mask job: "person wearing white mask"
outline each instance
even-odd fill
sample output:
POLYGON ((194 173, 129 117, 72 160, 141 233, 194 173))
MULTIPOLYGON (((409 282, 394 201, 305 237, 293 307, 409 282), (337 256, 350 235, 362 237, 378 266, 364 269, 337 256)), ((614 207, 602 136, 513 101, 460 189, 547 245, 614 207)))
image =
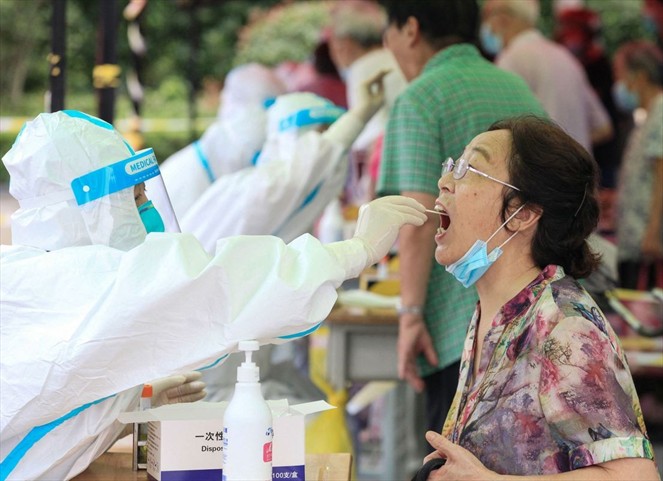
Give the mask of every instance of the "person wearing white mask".
MULTIPOLYGON (((219 363, 241 340, 256 339, 263 343, 305 335, 321 323, 335 304, 337 287, 385 255, 404 223, 422 224, 426 218, 421 205, 409 199, 390 197, 364 206, 353 239, 324 246, 312 236, 303 236, 287 245, 275 236, 242 236, 219 241, 214 255, 207 254, 193 235, 176 233, 177 225, 161 220, 171 206, 153 196, 163 187, 156 159, 151 149, 135 153, 111 125, 80 112, 64 111, 41 115, 26 124, 3 161, 10 175, 10 193, 21 206, 12 216, 12 245, 0 246, 0 288, 0 375, 0 471, 3 480, 68 479, 81 472, 112 443, 120 429, 115 419, 120 412, 135 408, 142 383, 219 363)), ((166 402, 189 400, 186 395, 202 391, 186 374, 164 384, 166 402)))
POLYGON ((553 120, 560 124, 573 138, 591 152, 593 144, 604 142, 612 137, 613 131, 609 116, 589 83, 582 65, 566 48, 546 38, 536 29, 540 8, 538 0, 486 0, 482 6, 482 23, 480 31, 480 39, 483 49, 489 54, 495 56, 495 65, 522 77, 553 120))
POLYGON ((160 168, 176 217, 181 218, 206 189, 217 179, 252 165, 255 161, 265 140, 266 114, 267 107, 274 98, 286 92, 285 87, 272 69, 256 63, 251 63, 236 67, 228 73, 225 80, 217 119, 205 131, 201 138, 173 154, 162 163, 160 168))
POLYGON ((633 41, 623 45, 617 50, 613 62, 616 81, 613 93, 617 107, 624 111, 633 113, 636 109, 640 109, 640 115, 635 115, 636 124, 629 136, 621 164, 617 186, 617 251, 620 285, 625 288, 646 290, 656 286, 663 289, 663 51, 652 42, 644 41, 633 41), (657 263, 659 272, 655 273, 657 263))
POLYGON ((254 167, 250 167, 220 179, 202 195, 181 220, 183 230, 194 234, 210 253, 219 239, 237 234, 269 234, 277 236, 287 242, 310 230, 327 205, 341 193, 347 174, 347 150, 368 121, 383 104, 384 92, 382 80, 386 72, 382 72, 365 82, 361 101, 347 112, 313 93, 291 93, 280 96, 268 110, 267 140, 254 167))
POLYGON ((420 480, 592 480, 659 479, 637 394, 623 349, 606 316, 578 281, 596 269, 601 257, 592 251, 586 239, 597 226, 599 209, 597 200, 598 166, 587 151, 553 122, 530 115, 500 120, 470 141, 459 158, 447 160, 439 182, 435 209, 440 212, 440 225, 435 236, 435 259, 466 287, 474 284, 480 296, 465 337, 458 388, 441 433, 429 431, 425 437, 436 451, 427 457, 420 480))
POLYGON ((390 110, 399 94, 406 88, 407 82, 392 53, 383 47, 382 40, 383 33, 387 25, 387 16, 383 8, 375 2, 363 0, 349 0, 335 3, 332 8, 328 30, 330 53, 335 64, 346 84, 349 108, 354 107, 361 98, 361 91, 364 81, 382 70, 388 70, 389 74, 384 78, 385 92, 385 105, 372 118, 352 145, 351 152, 353 160, 349 189, 349 200, 363 202, 372 196, 374 188, 371 184, 369 172, 369 158, 374 154, 379 158, 379 153, 372 152, 379 138, 383 135, 390 110))

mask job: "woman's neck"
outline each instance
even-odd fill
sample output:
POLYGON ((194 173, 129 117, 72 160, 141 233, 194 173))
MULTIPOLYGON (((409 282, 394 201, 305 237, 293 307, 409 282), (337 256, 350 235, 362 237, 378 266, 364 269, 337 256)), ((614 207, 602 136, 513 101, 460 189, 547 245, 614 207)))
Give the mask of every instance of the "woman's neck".
POLYGON ((541 273, 541 269, 535 265, 530 256, 522 256, 514 246, 510 247, 511 256, 506 252, 499 258, 476 284, 481 306, 481 317, 480 322, 484 321, 491 322, 500 309, 530 283, 541 273))

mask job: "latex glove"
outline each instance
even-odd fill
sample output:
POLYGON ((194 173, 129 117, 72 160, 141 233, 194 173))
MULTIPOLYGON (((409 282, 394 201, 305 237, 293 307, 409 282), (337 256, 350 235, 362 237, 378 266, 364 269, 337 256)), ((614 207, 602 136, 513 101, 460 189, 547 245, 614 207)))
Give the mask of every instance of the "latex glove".
POLYGON ((167 404, 171 404, 187 402, 194 402, 203 399, 207 394, 204 389, 206 385, 204 381, 200 381, 202 374, 197 371, 192 371, 181 374, 165 377, 151 382, 153 389, 153 394, 151 406, 156 407, 167 404))
POLYGON ((355 107, 349 111, 355 114, 364 124, 383 106, 385 99, 384 78, 391 70, 387 69, 379 72, 372 77, 364 81, 358 93, 358 100, 355 107))
POLYGON ((361 240, 368 255, 367 267, 374 264, 385 256, 396 240, 400 229, 405 224, 412 224, 416 226, 422 226, 427 219, 424 206, 412 198, 401 196, 386 196, 372 201, 362 206, 359 211, 357 224, 353 238, 361 240))

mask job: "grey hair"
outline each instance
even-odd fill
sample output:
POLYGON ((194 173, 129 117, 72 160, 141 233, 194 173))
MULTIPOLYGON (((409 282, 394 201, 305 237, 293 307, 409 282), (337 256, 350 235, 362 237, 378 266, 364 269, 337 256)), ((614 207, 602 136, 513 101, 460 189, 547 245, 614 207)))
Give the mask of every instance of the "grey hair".
POLYGON ((663 85, 663 51, 653 43, 645 40, 635 40, 627 43, 621 46, 614 56, 623 59, 624 64, 629 71, 643 71, 650 82, 659 86, 663 85))
POLYGON ((337 37, 346 37, 351 39, 358 43, 364 48, 368 48, 382 45, 382 36, 384 31, 387 26, 387 17, 386 13, 382 7, 376 3, 364 0, 345 0, 336 2, 331 13, 330 29, 333 35, 337 37))
POLYGON ((515 16, 523 20, 532 26, 536 25, 540 16, 540 7, 539 0, 502 0, 501 4, 505 7, 515 16))

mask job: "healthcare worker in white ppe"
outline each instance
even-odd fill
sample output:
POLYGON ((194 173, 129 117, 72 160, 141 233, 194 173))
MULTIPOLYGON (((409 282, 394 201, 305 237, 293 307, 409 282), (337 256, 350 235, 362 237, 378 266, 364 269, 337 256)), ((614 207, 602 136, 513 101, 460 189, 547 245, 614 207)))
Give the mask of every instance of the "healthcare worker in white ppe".
MULTIPOLYGON (((159 170, 152 150, 135 153, 109 124, 76 111, 42 114, 26 124, 3 161, 10 175, 10 191, 21 207, 12 215, 12 245, 0 248, 0 346, 0 480, 68 479, 80 472, 114 440, 119 429, 115 416, 136 406, 137 387, 151 380, 212 365, 234 350, 241 339, 257 339, 262 343, 304 335, 325 319, 337 298, 336 287, 385 255, 404 223, 420 225, 426 220, 423 205, 403 197, 383 197, 363 207, 353 239, 325 245, 306 234, 288 245, 272 236, 239 236, 220 241, 213 256, 207 253, 193 235, 158 231, 168 228, 160 218, 169 208, 166 202, 150 202, 150 196, 161 188, 159 170)), ((178 388, 193 383, 180 377, 178 388)))
POLYGON ((312 93, 292 93, 279 96, 267 112, 267 141, 257 161, 257 165, 220 178, 209 188, 181 219, 183 230, 194 234, 208 251, 213 252, 218 239, 239 234, 272 234, 288 242, 304 233, 309 232, 328 204, 341 193, 348 173, 348 150, 366 124, 384 103, 384 71, 364 81, 361 98, 351 110, 347 111, 312 93))
POLYGON ((166 186, 175 215, 180 219, 205 190, 217 179, 252 165, 256 160, 266 138, 266 108, 278 96, 286 92, 285 87, 272 69, 257 63, 249 63, 235 68, 229 72, 224 81, 218 117, 205 131, 201 138, 173 154, 160 165, 161 175, 166 186))

